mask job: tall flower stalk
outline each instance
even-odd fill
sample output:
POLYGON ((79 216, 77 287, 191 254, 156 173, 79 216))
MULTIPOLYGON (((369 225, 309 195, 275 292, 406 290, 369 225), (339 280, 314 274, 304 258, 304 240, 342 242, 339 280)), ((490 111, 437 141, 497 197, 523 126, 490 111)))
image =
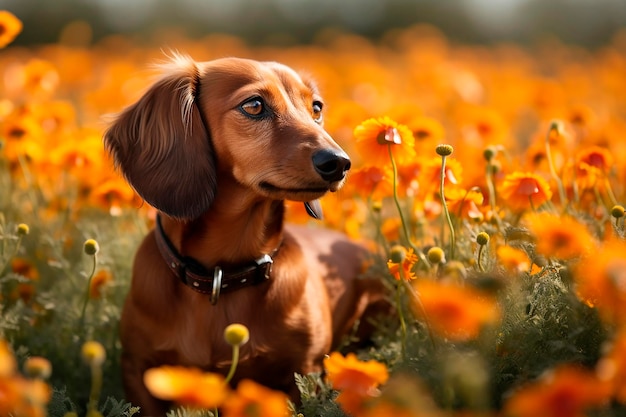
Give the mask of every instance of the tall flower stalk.
POLYGON ((441 157, 442 161, 441 165, 440 188, 440 195, 443 211, 442 211, 444 218, 447 222, 450 233, 450 247, 449 251, 450 255, 450 260, 454 260, 454 253, 456 244, 455 231, 447 205, 444 191, 446 160, 447 156, 451 155, 453 151, 453 147, 451 145, 443 144, 437 146, 436 151, 441 157))

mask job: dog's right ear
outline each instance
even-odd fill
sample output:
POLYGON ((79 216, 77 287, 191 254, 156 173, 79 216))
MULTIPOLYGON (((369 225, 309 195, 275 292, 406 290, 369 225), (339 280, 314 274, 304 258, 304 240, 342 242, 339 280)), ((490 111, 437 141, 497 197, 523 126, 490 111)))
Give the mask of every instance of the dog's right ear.
POLYGON ((194 61, 189 58, 176 56, 166 68, 165 76, 158 81, 133 105, 123 111, 106 132, 104 138, 105 147, 113 156, 115 163, 130 184, 145 201, 166 214, 179 219, 194 219, 209 208, 214 198, 216 190, 215 162, 208 129, 204 122, 196 98, 201 75, 200 70, 194 61))

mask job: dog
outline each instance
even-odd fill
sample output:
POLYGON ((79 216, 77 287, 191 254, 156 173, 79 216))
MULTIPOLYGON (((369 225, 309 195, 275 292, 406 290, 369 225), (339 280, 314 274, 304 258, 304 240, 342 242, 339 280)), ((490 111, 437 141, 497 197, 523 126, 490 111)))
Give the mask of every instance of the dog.
POLYGON ((379 279, 358 278, 367 252, 340 233, 319 227, 286 225, 284 220, 285 200, 302 201, 311 217, 321 218, 319 198, 342 187, 351 163, 348 156, 323 128, 324 103, 313 80, 282 64, 237 58, 223 58, 199 63, 187 56, 176 55, 163 67, 163 74, 136 103, 122 111, 104 133, 105 147, 128 182, 142 199, 158 210, 156 226, 144 239, 135 255, 131 285, 122 312, 120 328, 123 379, 127 400, 141 408, 142 415, 164 415, 171 405, 153 397, 142 383, 145 370, 165 364, 198 367, 208 371, 226 374, 231 362, 231 349, 222 336, 227 325, 238 322, 250 328, 250 341, 242 346, 240 360, 233 383, 246 378, 287 393, 298 402, 294 373, 321 372, 323 358, 364 320, 370 308, 386 298, 379 279))

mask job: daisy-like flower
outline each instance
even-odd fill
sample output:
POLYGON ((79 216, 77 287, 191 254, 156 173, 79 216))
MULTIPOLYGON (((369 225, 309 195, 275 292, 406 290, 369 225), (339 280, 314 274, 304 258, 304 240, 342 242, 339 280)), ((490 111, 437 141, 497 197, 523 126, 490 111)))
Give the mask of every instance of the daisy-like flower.
POLYGON ((596 306, 602 318, 611 323, 624 324, 626 316, 626 242, 617 239, 607 241, 597 250, 590 253, 577 264, 574 269, 574 278, 578 296, 589 305, 596 306))
POLYGON ((244 379, 238 385, 236 391, 227 398, 223 405, 223 413, 225 417, 285 417, 289 415, 288 402, 288 398, 284 393, 267 388, 253 381, 244 379))
POLYGON ((11 12, 4 10, 0 10, 0 48, 4 48, 13 41, 22 30, 23 26, 22 22, 13 14, 11 12))
MULTIPOLYGON (((440 156, 436 156, 426 161, 423 166, 420 174, 419 181, 421 191, 428 195, 439 192, 441 177, 441 169, 442 161, 440 156)), ((462 174, 463 168, 459 161, 453 158, 447 157, 444 175, 444 184, 448 192, 456 186, 460 185, 462 178, 462 174)))
POLYGON ((420 149, 431 149, 437 144, 443 142, 445 138, 445 130, 441 123, 435 119, 425 116, 420 116, 410 120, 407 125, 411 130, 415 139, 416 145, 420 147, 420 149))
POLYGON ((228 394, 228 387, 221 375, 212 373, 206 373, 196 368, 188 368, 177 366, 163 366, 156 368, 152 368, 146 371, 144 375, 144 382, 150 393, 156 397, 164 400, 173 401, 178 404, 198 408, 206 408, 211 409, 222 405, 228 394))
POLYGON ((458 188, 451 188, 446 194, 446 198, 449 211, 453 214, 461 218, 469 219, 477 221, 483 220, 483 215, 479 208, 479 207, 483 205, 484 199, 482 192, 478 189, 471 189, 468 191, 458 188))
POLYGON ((385 365, 374 360, 364 361, 359 360, 354 353, 348 353, 345 357, 341 354, 337 352, 332 352, 329 356, 324 359, 324 367, 327 373, 326 375, 328 380, 332 385, 334 389, 341 391, 336 400, 347 413, 354 414, 358 414, 367 400, 378 395, 378 387, 389 379, 389 373, 385 365))
POLYGON ((400 165, 409 163, 414 159, 415 155, 414 145, 415 141, 411 130, 405 125, 400 124, 386 116, 368 119, 356 127, 354 131, 355 142, 357 150, 361 155, 367 165, 384 166, 390 164, 389 151, 388 147, 389 145, 395 162, 400 165))
POLYGON ((593 249, 595 241, 586 226, 569 216, 559 216, 544 212, 530 215, 526 218, 530 231, 535 235, 536 245, 536 251, 540 254, 550 258, 555 258, 564 260, 568 260, 582 256, 593 249))
POLYGON ((500 200, 504 202, 514 211, 518 212, 526 210, 530 208, 537 208, 548 201, 552 198, 552 192, 547 181, 538 175, 530 173, 515 172, 506 176, 500 188, 500 200))
POLYGON ((607 384, 601 383, 595 376, 593 372, 585 370, 569 365, 564 365, 554 370, 549 371, 536 381, 527 386, 523 387, 513 394, 506 403, 504 409, 504 416, 527 417, 583 417, 588 409, 601 406, 609 400, 609 392, 607 384))
POLYGON ((439 335, 453 340, 464 341, 476 338, 484 326, 497 322, 500 317, 500 311, 496 301, 473 289, 446 282, 437 282, 426 279, 416 281, 415 287, 420 297, 420 305, 415 308, 417 316, 427 319, 432 329, 439 335))
POLYGON ((412 248, 406 249, 400 245, 392 247, 390 257, 387 263, 388 268, 393 277, 397 280, 403 279, 407 281, 415 279, 416 275, 413 270, 414 266, 419 259, 419 258, 414 252, 412 248))

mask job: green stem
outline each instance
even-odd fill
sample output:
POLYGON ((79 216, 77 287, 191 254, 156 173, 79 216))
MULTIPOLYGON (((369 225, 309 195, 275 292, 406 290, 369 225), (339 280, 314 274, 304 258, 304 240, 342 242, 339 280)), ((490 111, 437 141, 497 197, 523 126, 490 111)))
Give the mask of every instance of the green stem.
POLYGON ((406 350, 407 330, 406 321, 404 316, 404 312, 401 299, 401 294, 402 282, 404 282, 404 274, 401 268, 400 273, 400 281, 398 281, 396 288, 396 301, 400 323, 401 329, 401 356, 403 360, 406 358, 406 350))
POLYGON ((484 245, 479 245, 479 248, 477 256, 477 261, 479 269, 481 272, 485 272, 485 270, 482 264, 482 256, 484 245))
POLYGON ((5 270, 9 264, 11 260, 12 259, 17 255, 20 248, 23 236, 21 234, 18 238, 16 245, 12 254, 7 259, 0 269, 0 276, 4 275, 5 270))
POLYGON ((95 364, 91 366, 92 381, 91 382, 91 388, 88 405, 88 411, 87 415, 89 415, 89 411, 97 411, 98 404, 101 390, 102 386, 102 370, 101 365, 95 365, 95 364))
POLYGON ((559 192, 560 201, 564 209, 567 204, 566 194, 564 188, 561 178, 557 175, 555 167, 553 161, 551 153, 550 137, 553 130, 558 134, 558 129, 552 126, 551 126, 546 137, 546 156, 548 163, 551 175, 557 184, 559 192))
POLYGON ((401 222, 403 228, 403 232, 405 239, 407 243, 414 251, 427 268, 430 268, 430 263, 425 255, 422 250, 415 246, 412 242, 410 238, 410 234, 408 229, 408 225, 404 217, 402 208, 398 197, 397 190, 397 167, 392 153, 392 149, 390 144, 386 146, 388 146, 388 151, 392 167, 393 173, 393 199, 397 209, 401 222))
MULTIPOLYGON (((447 205, 444 192, 445 174, 445 166, 446 156, 442 156, 441 172, 440 185, 440 196, 442 204, 443 209, 443 213, 447 221, 449 227, 450 233, 450 260, 454 260, 455 240, 455 232, 454 228, 447 205)), ((443 246, 443 239, 442 244, 443 246)))
POLYGON ((83 330, 85 321, 86 311, 90 296, 90 292, 91 284, 96 269, 97 263, 97 257, 95 253, 92 257, 93 262, 91 271, 88 278, 87 288, 81 312, 80 321, 80 327, 81 331, 83 330))
POLYGON ((233 345, 232 361, 231 364, 229 371, 225 379, 225 383, 227 384, 231 381, 235 374, 239 359, 239 345, 233 345))

